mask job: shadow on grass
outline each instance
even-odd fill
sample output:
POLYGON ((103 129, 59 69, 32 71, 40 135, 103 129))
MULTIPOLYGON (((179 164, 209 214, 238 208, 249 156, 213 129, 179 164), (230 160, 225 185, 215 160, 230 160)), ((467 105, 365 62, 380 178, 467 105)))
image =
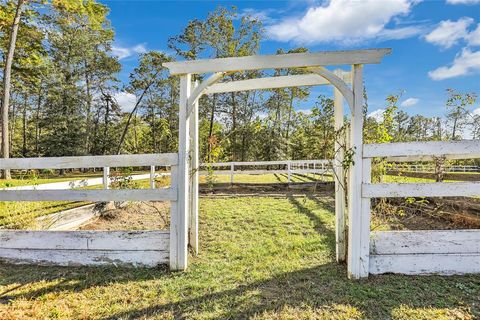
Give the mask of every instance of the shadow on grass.
MULTIPOLYGON (((310 209, 306 207, 303 200, 295 197, 291 194, 287 194, 287 198, 292 205, 302 214, 306 216, 313 222, 315 231, 320 234, 327 236, 327 241, 329 245, 329 250, 334 252, 335 248, 335 235, 334 230, 325 225, 325 222, 316 214, 310 209)), ((308 198, 316 199, 315 195, 307 195, 308 198)), ((331 212, 333 211, 328 208, 324 208, 331 212)))
MULTIPOLYGON (((113 314, 103 315, 102 319, 120 319, 171 318, 186 319, 196 317, 215 319, 244 319, 268 313, 278 314, 287 308, 297 310, 288 318, 297 318, 308 317, 308 309, 321 309, 330 317, 349 318, 353 314, 345 314, 350 308, 371 319, 384 319, 393 318, 392 314, 405 306, 415 310, 460 308, 471 314, 473 318, 480 315, 480 276, 446 277, 435 276, 419 277, 392 275, 377 276, 359 281, 351 281, 346 278, 345 266, 336 264, 332 259, 322 264, 293 271, 274 274, 267 279, 252 281, 248 275, 233 283, 226 283, 224 288, 217 286, 213 292, 206 288, 202 291, 189 290, 191 278, 207 283, 222 280, 201 271, 206 267, 194 262, 187 273, 171 273, 165 268, 147 269, 97 268, 66 268, 30 267, 0 266, 0 285, 16 285, 0 293, 0 303, 8 303, 18 299, 27 300, 42 299, 47 293, 54 293, 60 297, 64 294, 82 291, 92 287, 101 286, 108 292, 110 286, 121 283, 127 283, 143 287, 150 286, 150 290, 158 291, 158 296, 142 302, 140 306, 135 304, 124 306, 122 310, 113 314), (24 290, 25 285, 47 282, 43 287, 24 290), (177 290, 174 295, 167 290, 177 290)), ((297 210, 299 214, 304 215, 312 221, 315 231, 326 237, 320 240, 326 248, 325 253, 334 255, 335 239, 333 230, 325 222, 325 215, 316 213, 303 199, 288 195, 288 200, 297 210)), ((315 207, 333 212, 329 198, 307 195, 308 199, 316 203, 315 207)), ((199 260, 207 260, 208 252, 199 260)), ((258 259, 270 259, 266 254, 258 259)), ((425 314, 422 318, 433 318, 425 314)), ((94 319, 102 316, 97 314, 94 319)))

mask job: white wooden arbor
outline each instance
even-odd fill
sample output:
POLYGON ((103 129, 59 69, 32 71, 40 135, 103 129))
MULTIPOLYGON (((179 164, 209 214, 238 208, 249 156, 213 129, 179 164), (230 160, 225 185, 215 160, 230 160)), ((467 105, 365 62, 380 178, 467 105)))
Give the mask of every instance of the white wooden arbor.
MULTIPOLYGON (((391 49, 371 49, 367 50, 339 51, 239 57, 164 63, 172 75, 180 75, 179 147, 177 214, 172 216, 171 231, 176 237, 171 238, 171 251, 170 268, 176 270, 183 270, 187 268, 188 244, 194 252, 198 252, 198 173, 199 169, 198 130, 198 102, 200 97, 205 94, 302 86, 334 85, 335 129, 339 130, 343 125, 343 99, 348 105, 351 112, 351 121, 349 147, 354 149, 354 165, 350 166, 348 176, 348 255, 346 254, 345 195, 342 188, 343 170, 338 170, 335 176, 336 190, 336 249, 338 262, 347 259, 349 278, 368 277, 368 264, 370 220, 370 202, 362 201, 362 184, 370 179, 363 176, 364 169, 362 163, 363 139, 363 78, 362 73, 364 64, 379 64, 385 55, 390 54, 391 49), (220 82, 227 74, 240 71, 272 69, 286 69, 289 68, 304 68, 307 74, 262 78, 228 82, 220 82), (192 83, 192 74, 210 74, 200 83, 192 83), (332 71, 324 67, 346 65, 351 66, 351 71, 336 70, 332 71)), ((343 161, 343 154, 337 152, 335 162, 337 170, 343 161)))

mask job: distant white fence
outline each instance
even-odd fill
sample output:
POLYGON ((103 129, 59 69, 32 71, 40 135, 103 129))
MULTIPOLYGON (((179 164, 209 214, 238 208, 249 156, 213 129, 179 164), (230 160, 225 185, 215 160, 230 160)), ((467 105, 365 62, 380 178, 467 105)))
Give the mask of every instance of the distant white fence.
POLYGON ((409 197, 480 196, 480 182, 437 183, 382 183, 374 184, 370 183, 371 169, 371 159, 377 157, 385 157, 392 161, 421 161, 430 160, 434 157, 444 157, 448 159, 463 159, 480 158, 480 139, 469 141, 441 142, 420 142, 377 144, 364 145, 363 154, 363 170, 364 180, 362 184, 362 207, 360 211, 362 218, 362 226, 359 238, 362 244, 358 260, 364 273, 378 274, 385 273, 420 274, 429 274, 433 273, 444 274, 480 273, 480 230, 456 230, 434 231, 429 230, 413 231, 392 231, 370 232, 370 199, 377 197, 409 197))
MULTIPOLYGON (((403 171, 418 172, 435 172, 435 165, 431 164, 409 164, 393 163, 388 169, 395 170, 403 171)), ((461 172, 465 173, 472 172, 480 172, 480 166, 466 165, 452 165, 443 167, 443 171, 448 173, 455 172, 461 172)))
MULTIPOLYGON (((178 197, 176 178, 178 161, 178 154, 123 155, 72 157, 4 159, 0 160, 0 169, 66 169, 71 168, 108 167, 171 166, 172 182, 170 187, 158 189, 144 189, 128 190, 108 189, 92 190, 78 189, 56 190, 0 190, 0 201, 125 201, 171 201, 171 221, 170 231, 22 231, 4 230, 0 231, 0 260, 12 263, 25 263, 61 265, 69 266, 74 265, 118 265, 153 266, 176 259, 176 245, 177 237, 174 217, 178 214, 176 204, 178 197)), ((108 179, 108 170, 104 170, 104 179, 108 179)))
MULTIPOLYGON (((297 174, 308 174, 319 175, 332 174, 333 172, 330 160, 286 160, 284 161, 266 161, 244 162, 229 162, 221 163, 201 164, 201 168, 205 168, 209 167, 216 168, 226 168, 224 169, 214 169, 212 174, 219 175, 230 175, 230 183, 234 183, 234 176, 240 174, 286 174, 288 183, 292 183, 292 175, 297 174), (270 168, 258 169, 260 167, 275 167, 275 169, 270 168)), ((199 174, 204 175, 208 174, 207 170, 202 170, 199 174)))

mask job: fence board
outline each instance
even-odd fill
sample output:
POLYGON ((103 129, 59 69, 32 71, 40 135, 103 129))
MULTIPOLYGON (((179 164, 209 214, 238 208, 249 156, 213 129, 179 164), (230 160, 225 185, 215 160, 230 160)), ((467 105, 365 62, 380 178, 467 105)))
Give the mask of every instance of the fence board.
POLYGON ((177 196, 176 189, 172 188, 168 188, 164 189, 154 189, 102 190, 0 190, 0 201, 90 201, 94 202, 117 201, 175 201, 177 196))
POLYGON ((115 265, 119 266, 152 267, 168 262, 168 251, 159 251, 148 250, 130 251, 120 250, 116 251, 106 250, 62 250, 40 249, 36 250, 26 249, 8 249, 0 248, 0 261, 5 263, 18 264, 52 265, 69 266, 82 266, 115 265))
POLYGON ((54 169, 82 168, 105 167, 128 167, 132 166, 136 167, 141 166, 149 166, 153 165, 158 166, 165 166, 176 165, 178 162, 178 155, 175 153, 166 153, 162 154, 141 154, 119 155, 88 156, 68 157, 56 157, 34 158, 20 158, 0 159, 0 169, 45 169, 43 168, 54 169))
POLYGON ((367 184, 363 184, 362 191, 362 197, 368 198, 383 197, 433 197, 456 196, 476 196, 480 195, 480 182, 457 182, 455 183, 389 183, 367 184))
POLYGON ((135 251, 149 251, 168 250, 169 236, 169 231, 45 231, 7 230, 5 231, 0 231, 0 248, 7 249, 50 249, 73 250, 88 250, 135 251))
POLYGON ((371 255, 369 264, 370 274, 395 273, 411 275, 422 274, 437 274, 448 275, 459 274, 480 273, 480 254, 401 254, 397 255, 371 255))
POLYGON ((374 255, 420 254, 476 254, 480 254, 480 230, 421 230, 419 231, 380 231, 371 233, 370 253, 374 255))
POLYGON ((442 141, 415 142, 395 143, 373 144, 368 144, 364 145, 363 156, 365 158, 380 157, 387 157, 391 158, 396 157, 402 157, 401 161, 416 161, 430 159, 434 156, 439 157, 444 156, 448 159, 461 159, 480 158, 480 140, 465 140, 461 141, 450 141, 446 142, 442 141))

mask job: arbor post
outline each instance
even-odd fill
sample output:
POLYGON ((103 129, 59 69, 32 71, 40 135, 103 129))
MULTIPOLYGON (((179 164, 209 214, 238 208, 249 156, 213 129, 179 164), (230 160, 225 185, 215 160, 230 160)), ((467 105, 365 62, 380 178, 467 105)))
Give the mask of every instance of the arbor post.
POLYGON ((353 85, 353 97, 354 101, 351 122, 351 147, 354 151, 353 162, 350 167, 348 188, 349 190, 348 216, 349 220, 348 241, 348 278, 357 279, 368 276, 369 270, 368 251, 365 253, 364 247, 368 247, 370 229, 369 220, 369 212, 365 212, 362 199, 363 165, 362 161, 363 147, 363 82, 362 75, 363 65, 355 64, 352 69, 353 85))
MULTIPOLYGON (((186 270, 188 262, 188 228, 189 206, 189 173, 190 155, 189 136, 190 126, 188 108, 188 100, 191 93, 191 74, 184 74, 180 76, 179 124, 179 141, 178 152, 179 160, 178 165, 177 188, 177 208, 176 213, 172 211, 170 234, 171 247, 170 268, 173 270, 186 270)), ((172 182, 174 179, 174 170, 172 170, 172 182)))
MULTIPOLYGON (((199 164, 199 109, 199 99, 196 99, 192 106, 188 108, 193 108, 189 118, 190 124, 191 156, 190 193, 190 204, 189 227, 189 244, 195 254, 198 254, 198 196, 199 164)), ((196 80, 194 87, 198 87, 198 83, 196 80)))

